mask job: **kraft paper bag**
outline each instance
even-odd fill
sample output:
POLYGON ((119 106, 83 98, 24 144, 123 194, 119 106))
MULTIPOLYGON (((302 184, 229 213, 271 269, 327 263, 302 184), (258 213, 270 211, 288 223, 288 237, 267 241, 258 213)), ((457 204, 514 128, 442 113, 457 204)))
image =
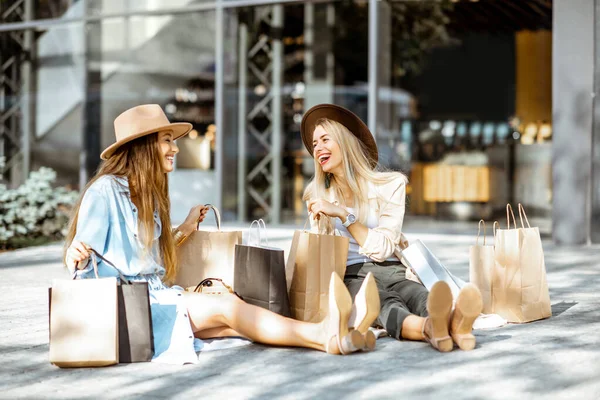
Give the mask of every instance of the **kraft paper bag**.
POLYGON ((495 261, 494 256, 494 245, 486 245, 486 239, 485 224, 484 220, 480 220, 478 230, 476 245, 470 247, 469 280, 480 290, 483 303, 483 314, 491 314, 493 310, 492 303, 492 273, 495 261), (483 245, 479 245, 479 239, 483 223, 483 245))
POLYGON ((495 234, 495 261, 492 279, 493 312, 501 316, 510 322, 523 323, 551 317, 551 309, 542 244, 538 228, 530 226, 523 208, 519 203, 519 211, 522 228, 517 228, 512 207, 508 203, 507 208, 507 221, 508 229, 498 229, 495 234), (512 215, 515 229, 510 229, 509 210, 512 215), (527 224, 526 228, 523 222, 523 216, 527 224))
POLYGON ((75 274, 73 280, 53 280, 52 286, 49 292, 49 320, 50 328, 49 361, 53 364, 60 367, 96 367, 113 365, 119 362, 118 300, 117 293, 117 279, 113 277, 99 279, 97 265, 93 265, 96 279, 75 279, 75 274))
POLYGON ((236 293, 242 297, 245 302, 264 308, 286 317, 291 317, 286 278, 284 253, 282 249, 269 247, 265 223, 262 219, 251 223, 251 231, 253 224, 257 225, 258 240, 248 240, 247 245, 235 245, 235 270, 236 293))
POLYGON ((294 234, 286 266, 286 273, 288 284, 292 318, 308 322, 321 322, 328 313, 328 291, 332 272, 336 272, 343 280, 345 274, 349 243, 349 238, 326 233, 314 233, 304 230, 296 230, 294 234))
POLYGON ((242 231, 221 231, 220 212, 214 207, 209 205, 214 212, 217 225, 217 231, 204 231, 196 230, 177 248, 178 272, 174 283, 184 288, 196 285, 206 278, 219 278, 235 289, 234 274, 234 266, 235 246, 242 243, 242 231))

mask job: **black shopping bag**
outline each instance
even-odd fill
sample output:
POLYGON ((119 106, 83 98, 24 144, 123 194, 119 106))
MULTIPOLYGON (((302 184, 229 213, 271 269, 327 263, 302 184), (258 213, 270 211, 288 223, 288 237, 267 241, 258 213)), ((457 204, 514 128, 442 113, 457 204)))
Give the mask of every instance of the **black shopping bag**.
POLYGON ((118 299, 119 327, 119 362, 123 363, 146 362, 151 360, 154 354, 154 347, 151 312, 149 298, 149 291, 147 282, 122 282, 117 291, 118 299))
POLYGON ((284 250, 260 245, 260 224, 258 246, 242 245, 235 245, 234 274, 235 290, 246 302, 269 310, 286 317, 291 317, 285 270, 284 250))
MULTIPOLYGON (((119 337, 119 363, 130 363, 150 361, 154 354, 154 348, 153 333, 148 283, 144 281, 138 282, 130 281, 119 272, 120 278, 120 283, 117 288, 118 305, 119 337)), ((95 257, 99 258, 112 267, 119 271, 114 264, 107 260, 92 248, 92 262, 96 262, 95 257)))
POLYGON ((246 302, 269 310, 286 317, 291 317, 285 271, 284 254, 283 250, 240 245, 235 245, 235 251, 234 280, 236 284, 236 291, 246 302))

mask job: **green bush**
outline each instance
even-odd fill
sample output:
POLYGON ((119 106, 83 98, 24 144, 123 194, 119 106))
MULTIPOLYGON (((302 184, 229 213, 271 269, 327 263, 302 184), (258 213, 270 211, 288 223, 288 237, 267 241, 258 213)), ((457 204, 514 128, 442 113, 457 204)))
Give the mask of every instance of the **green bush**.
MULTIPOLYGON (((78 192, 62 187, 54 188, 53 184, 56 180, 56 173, 52 169, 43 167, 37 171, 31 172, 26 182, 16 189, 8 189, 6 185, 0 182, 0 249, 9 249, 45 243, 61 239, 65 236, 71 208, 77 200, 78 192)), ((0 157, 0 170, 4 162, 0 157)))

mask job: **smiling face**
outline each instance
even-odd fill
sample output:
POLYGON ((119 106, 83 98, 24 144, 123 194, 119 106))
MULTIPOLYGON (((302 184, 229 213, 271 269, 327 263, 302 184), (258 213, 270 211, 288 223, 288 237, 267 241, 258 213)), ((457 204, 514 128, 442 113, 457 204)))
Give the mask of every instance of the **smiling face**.
POLYGON ((333 138, 323 127, 319 125, 315 129, 313 136, 313 155, 325 173, 332 173, 335 175, 341 175, 342 171, 342 156, 340 146, 333 138))
POLYGON ((158 132, 158 143, 160 151, 161 157, 161 161, 163 168, 166 173, 172 172, 174 169, 174 157, 179 151, 179 149, 175 142, 173 138, 173 133, 170 131, 158 132))

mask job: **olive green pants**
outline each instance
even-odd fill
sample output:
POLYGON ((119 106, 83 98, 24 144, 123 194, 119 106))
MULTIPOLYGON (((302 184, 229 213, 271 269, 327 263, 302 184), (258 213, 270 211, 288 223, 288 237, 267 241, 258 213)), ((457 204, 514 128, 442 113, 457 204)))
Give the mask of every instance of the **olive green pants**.
POLYGON ((405 278, 406 267, 398 261, 387 261, 382 263, 370 262, 351 265, 347 267, 344 281, 354 299, 367 274, 372 271, 378 288, 380 298, 381 308, 376 324, 384 328, 389 335, 398 339, 402 339, 402 325, 405 318, 412 314, 423 317, 427 316, 427 304, 428 290, 422 285, 405 278))

